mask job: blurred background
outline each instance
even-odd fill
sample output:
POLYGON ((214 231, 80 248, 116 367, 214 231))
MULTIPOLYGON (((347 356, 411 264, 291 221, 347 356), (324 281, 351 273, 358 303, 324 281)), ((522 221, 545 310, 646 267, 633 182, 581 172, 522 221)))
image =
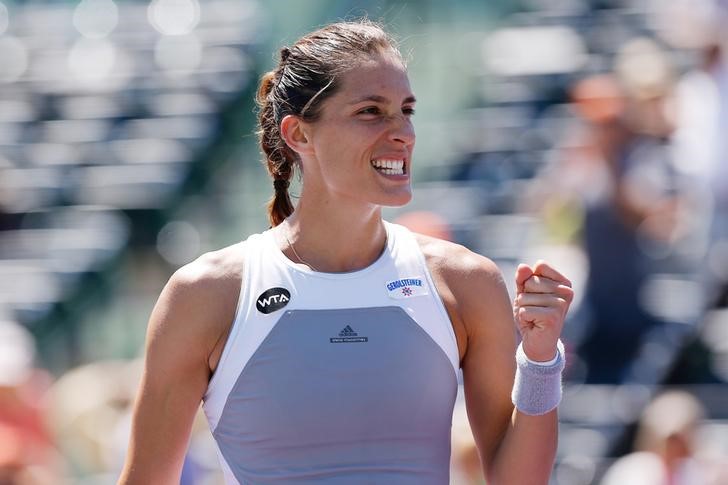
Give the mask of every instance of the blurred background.
MULTIPOLYGON (((606 0, 378 1, 290 0, 0 1, 0 484, 114 484, 123 462, 147 319, 170 273, 203 252, 229 245, 267 228, 264 206, 272 191, 256 145, 253 96, 259 75, 273 67, 279 48, 328 21, 366 16, 383 22, 401 41, 418 101, 414 200, 408 207, 385 210, 385 218, 459 242, 496 261, 509 282, 518 262, 546 258, 572 278, 577 294, 564 335, 568 355, 558 455, 551 484, 728 484, 728 9, 726 0, 606 0)), ((186 460, 181 483, 213 485, 222 481, 205 419, 200 415, 186 460)), ((454 415, 452 484, 484 484, 461 400, 454 415)))

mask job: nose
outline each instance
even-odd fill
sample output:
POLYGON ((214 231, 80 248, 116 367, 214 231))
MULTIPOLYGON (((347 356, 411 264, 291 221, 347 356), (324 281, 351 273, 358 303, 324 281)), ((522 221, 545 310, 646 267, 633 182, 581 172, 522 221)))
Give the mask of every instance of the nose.
POLYGON ((390 130, 389 136, 389 140, 407 145, 411 145, 414 144, 416 137, 413 124, 410 118, 404 115, 402 115, 393 117, 390 130))

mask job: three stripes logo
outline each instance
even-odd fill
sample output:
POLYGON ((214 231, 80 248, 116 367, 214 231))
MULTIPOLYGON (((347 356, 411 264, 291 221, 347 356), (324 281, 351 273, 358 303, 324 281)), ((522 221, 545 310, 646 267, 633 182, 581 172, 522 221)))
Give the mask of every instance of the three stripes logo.
POLYGON ((368 337, 360 337, 356 331, 352 329, 351 325, 347 325, 339 332, 338 337, 334 337, 330 338, 330 343, 359 343, 368 342, 368 337))

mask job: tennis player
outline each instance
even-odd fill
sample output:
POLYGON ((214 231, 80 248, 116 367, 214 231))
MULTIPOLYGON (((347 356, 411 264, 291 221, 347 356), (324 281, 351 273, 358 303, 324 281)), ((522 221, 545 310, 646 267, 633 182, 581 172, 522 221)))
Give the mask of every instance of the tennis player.
POLYGON ((559 338, 572 295, 569 280, 545 262, 519 266, 516 275, 517 296, 511 303, 500 272, 492 261, 457 244, 419 235, 382 219, 381 206, 401 206, 410 200, 415 133, 412 122, 416 100, 409 83, 406 66, 392 39, 377 24, 362 21, 335 23, 307 35, 281 51, 278 66, 262 78, 258 94, 261 145, 275 191, 268 210, 272 228, 237 244, 205 255, 177 271, 165 287, 149 321, 143 379, 134 410, 132 436, 120 484, 178 484, 194 415, 202 401, 228 484, 337 484, 446 485, 449 481, 450 429, 459 368, 463 373, 467 409, 483 466, 491 484, 547 484, 557 445, 557 414, 564 357, 559 338), (300 198, 294 210, 287 187, 297 171, 303 176, 300 198), (517 347, 516 327, 523 342, 517 347))

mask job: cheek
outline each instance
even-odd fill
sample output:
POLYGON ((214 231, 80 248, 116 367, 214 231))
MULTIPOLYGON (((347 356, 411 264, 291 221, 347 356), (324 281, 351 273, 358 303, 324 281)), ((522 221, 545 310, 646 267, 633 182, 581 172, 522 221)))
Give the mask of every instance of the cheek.
POLYGON ((366 122, 356 119, 342 117, 323 121, 314 135, 314 144, 321 171, 342 180, 361 176, 361 166, 369 163, 371 158, 377 154, 377 148, 386 146, 386 124, 373 121, 366 122))
POLYGON ((383 131, 375 126, 365 126, 342 123, 339 130, 333 130, 320 139, 319 145, 321 153, 325 153, 326 158, 333 157, 336 159, 349 159, 360 158, 363 156, 370 156, 372 150, 376 145, 383 131))

